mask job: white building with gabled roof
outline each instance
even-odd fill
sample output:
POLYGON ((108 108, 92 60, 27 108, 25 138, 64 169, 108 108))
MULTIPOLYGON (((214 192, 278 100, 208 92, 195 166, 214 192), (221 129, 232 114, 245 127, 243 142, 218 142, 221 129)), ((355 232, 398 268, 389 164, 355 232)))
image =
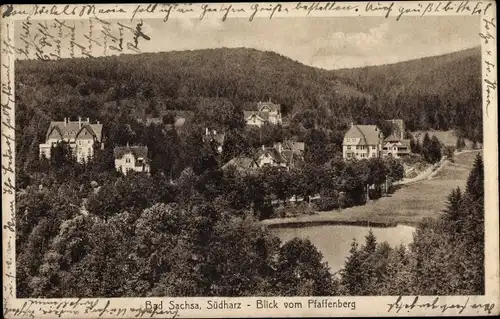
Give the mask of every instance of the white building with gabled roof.
POLYGON ((351 122, 351 127, 344 136, 343 145, 343 159, 365 159, 379 157, 382 155, 382 149, 384 137, 382 131, 375 125, 355 125, 351 122))
POLYGON ((45 143, 39 144, 39 151, 40 157, 51 158, 51 149, 59 143, 64 142, 68 143, 76 160, 81 163, 86 161, 94 155, 94 150, 97 146, 103 149, 102 132, 103 125, 98 122, 94 124, 90 123, 90 118, 83 120, 80 116, 77 121, 72 121, 65 117, 63 121, 52 121, 49 126, 46 135, 45 143))

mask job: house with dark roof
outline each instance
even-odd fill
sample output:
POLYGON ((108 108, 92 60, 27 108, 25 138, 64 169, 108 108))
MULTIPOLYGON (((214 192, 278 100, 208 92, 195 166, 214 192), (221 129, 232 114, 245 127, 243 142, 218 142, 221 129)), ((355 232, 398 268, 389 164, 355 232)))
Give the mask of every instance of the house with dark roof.
POLYGON ((303 158, 304 143, 299 143, 288 141, 281 143, 276 143, 271 147, 267 147, 263 146, 258 151, 256 155, 256 160, 260 167, 264 167, 268 166, 275 167, 283 167, 288 169, 302 165, 304 161, 303 158))
POLYGON ((232 167, 238 171, 247 173, 256 171, 257 169, 265 167, 281 167, 288 170, 288 169, 302 166, 304 162, 303 154, 304 150, 304 143, 301 142, 285 141, 282 143, 276 143, 271 147, 262 146, 262 147, 258 149, 252 157, 245 156, 241 156, 234 158, 224 165, 222 168, 225 169, 232 167))
POLYGON ((45 143, 39 144, 39 151, 40 157, 51 158, 51 148, 61 142, 65 142, 70 145, 73 155, 77 161, 81 163, 86 161, 94 155, 94 149, 98 147, 102 149, 104 146, 102 132, 103 125, 98 122, 94 124, 90 123, 90 118, 84 119, 78 116, 78 121, 72 121, 65 117, 63 121, 52 121, 50 124, 45 137, 45 143))
POLYGON ((114 156, 115 166, 116 170, 126 175, 129 171, 143 172, 150 173, 150 167, 148 161, 148 148, 145 146, 129 146, 127 143, 127 146, 115 147, 114 150, 114 156))
POLYGON ((374 157, 380 157, 382 154, 382 146, 384 137, 382 131, 375 125, 355 125, 351 122, 351 127, 344 136, 343 145, 343 159, 366 159, 374 157))
POLYGON ((256 110, 250 110, 244 111, 244 119, 247 125, 252 125, 260 127, 266 123, 277 125, 282 125, 281 109, 281 105, 273 103, 270 101, 266 102, 258 102, 257 105, 256 110))

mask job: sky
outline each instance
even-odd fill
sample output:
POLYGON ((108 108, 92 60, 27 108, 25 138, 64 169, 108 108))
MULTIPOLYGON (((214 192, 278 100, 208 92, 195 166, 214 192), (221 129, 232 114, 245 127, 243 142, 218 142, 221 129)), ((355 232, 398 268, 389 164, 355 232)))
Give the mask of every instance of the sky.
MULTIPOLYGON (((423 57, 443 54, 478 46, 480 45, 479 28, 479 18, 472 16, 428 16, 423 18, 417 17, 405 17, 398 21, 394 18, 372 17, 352 18, 340 17, 302 18, 255 18, 252 23, 245 19, 229 18, 225 21, 212 19, 169 19, 166 23, 159 19, 144 20, 143 32, 149 36, 150 40, 139 39, 141 52, 152 52, 175 51, 227 47, 247 47, 265 51, 272 51, 283 55, 307 65, 327 69, 348 68, 393 63, 423 57)), ((94 35, 99 34, 100 25, 94 22, 93 27, 94 35)), ((81 27, 88 30, 89 22, 81 22, 81 27)), ((115 23, 111 28, 114 33, 118 32, 118 27, 115 23)), ((77 40, 86 41, 81 34, 77 34, 77 40)), ((17 28, 16 43, 22 30, 17 28)))

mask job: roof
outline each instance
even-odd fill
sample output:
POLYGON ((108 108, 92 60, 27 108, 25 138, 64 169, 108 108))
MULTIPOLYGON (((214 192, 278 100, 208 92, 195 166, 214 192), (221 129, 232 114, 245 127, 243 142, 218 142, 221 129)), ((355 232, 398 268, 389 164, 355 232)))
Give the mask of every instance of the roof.
POLYGON ((401 140, 399 136, 398 136, 394 133, 391 134, 391 135, 384 139, 384 141, 389 142, 389 141, 392 142, 396 142, 401 140))
POLYGON ((303 152, 305 149, 305 143, 301 142, 296 142, 288 140, 284 141, 283 141, 282 145, 284 150, 291 150, 295 152, 303 152))
POLYGON ((221 168, 226 169, 232 167, 236 168, 238 170, 246 170, 252 168, 258 167, 258 163, 253 159, 249 157, 244 156, 240 156, 232 159, 221 168))
POLYGON ((122 158, 125 154, 129 154, 129 153, 133 154, 136 159, 138 158, 142 158, 147 159, 148 152, 148 148, 145 146, 121 146, 119 147, 115 147, 114 150, 114 158, 117 159, 122 158))
POLYGON ((257 107, 259 111, 263 111, 263 109, 269 109, 268 113, 269 112, 280 112, 281 108, 281 105, 273 103, 269 101, 270 102, 259 102, 257 106, 257 107))
POLYGON ((67 139, 73 140, 79 136, 82 132, 87 131, 95 138, 100 142, 102 141, 102 129, 103 125, 98 123, 96 124, 91 124, 88 120, 80 121, 51 121, 46 136, 46 140, 51 135, 54 130, 58 132, 62 138, 67 139))
POLYGON ((257 157, 258 158, 259 158, 264 155, 266 155, 271 156, 276 163, 286 163, 287 161, 285 157, 283 157, 282 153, 281 155, 275 147, 268 147, 270 148, 259 149, 259 150, 256 155, 257 157))
POLYGON ((244 111, 244 118, 247 119, 252 116, 254 115, 259 117, 264 121, 268 121, 269 119, 269 114, 268 112, 250 111, 244 111))
POLYGON ((359 142, 355 143, 344 142, 344 144, 353 145, 375 145, 379 144, 379 133, 381 133, 380 129, 375 125, 353 125, 345 135, 344 138, 360 138, 359 142))

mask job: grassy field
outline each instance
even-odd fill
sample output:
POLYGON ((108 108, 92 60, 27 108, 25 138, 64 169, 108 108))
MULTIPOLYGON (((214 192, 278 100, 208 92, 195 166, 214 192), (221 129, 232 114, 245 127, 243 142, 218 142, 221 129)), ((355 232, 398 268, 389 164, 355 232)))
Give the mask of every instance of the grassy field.
MULTIPOLYGON (((438 131, 432 130, 428 131, 417 131, 412 133, 413 137, 417 138, 422 144, 425 133, 429 133, 428 134, 431 139, 435 135, 441 143, 442 142, 445 146, 449 146, 454 147, 456 146, 457 137, 455 133, 456 132, 452 130, 446 131, 438 131)), ((469 139, 465 139, 466 148, 472 148, 472 143, 469 139)))
POLYGON ((397 224, 416 225, 425 217, 436 217, 440 215, 446 204, 447 195, 456 187, 464 188, 475 157, 481 151, 473 151, 456 155, 454 163, 448 162, 430 179, 413 184, 403 186, 390 196, 373 201, 363 206, 357 206, 337 211, 321 212, 316 215, 295 217, 296 218, 276 219, 263 221, 272 227, 306 223, 329 223, 348 224, 352 223, 361 224, 397 224))

